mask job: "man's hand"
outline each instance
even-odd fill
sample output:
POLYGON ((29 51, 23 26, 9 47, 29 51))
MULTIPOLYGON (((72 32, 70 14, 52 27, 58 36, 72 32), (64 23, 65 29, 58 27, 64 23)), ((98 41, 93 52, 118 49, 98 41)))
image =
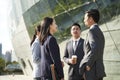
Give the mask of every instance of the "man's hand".
POLYGON ((86 66, 86 70, 89 71, 90 71, 91 68, 88 66, 86 66))
POLYGON ((76 64, 76 63, 73 59, 69 59, 69 63, 72 64, 76 64))

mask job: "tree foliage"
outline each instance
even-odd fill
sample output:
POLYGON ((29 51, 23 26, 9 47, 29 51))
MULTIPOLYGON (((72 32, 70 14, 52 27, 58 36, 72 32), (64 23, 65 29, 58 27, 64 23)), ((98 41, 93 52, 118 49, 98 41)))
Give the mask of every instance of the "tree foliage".
POLYGON ((0 59, 0 74, 2 74, 4 70, 5 64, 5 60, 1 58, 0 59))

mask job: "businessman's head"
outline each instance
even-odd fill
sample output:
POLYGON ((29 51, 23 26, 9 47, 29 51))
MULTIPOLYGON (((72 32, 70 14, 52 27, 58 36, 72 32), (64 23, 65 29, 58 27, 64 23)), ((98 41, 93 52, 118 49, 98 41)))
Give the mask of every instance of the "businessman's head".
POLYGON ((78 23, 74 23, 71 27, 71 35, 76 39, 80 37, 81 29, 81 27, 78 23))
POLYGON ((89 10, 85 13, 84 20, 85 25, 89 27, 94 24, 99 22, 100 16, 99 11, 96 9, 92 9, 90 10, 89 10))

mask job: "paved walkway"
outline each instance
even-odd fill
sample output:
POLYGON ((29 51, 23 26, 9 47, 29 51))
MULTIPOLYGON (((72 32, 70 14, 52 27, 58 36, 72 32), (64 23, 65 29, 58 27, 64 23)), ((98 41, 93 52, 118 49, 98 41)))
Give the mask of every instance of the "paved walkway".
POLYGON ((0 75, 0 80, 34 80, 32 78, 24 75, 13 75, 15 76, 11 75, 0 75))

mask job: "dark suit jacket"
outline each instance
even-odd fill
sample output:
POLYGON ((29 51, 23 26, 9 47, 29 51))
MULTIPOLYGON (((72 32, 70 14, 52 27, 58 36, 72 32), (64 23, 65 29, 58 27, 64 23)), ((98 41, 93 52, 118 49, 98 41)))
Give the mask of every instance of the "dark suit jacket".
MULTIPOLYGON (((94 25, 90 30, 89 28, 89 32, 88 32, 86 40, 84 44, 84 50, 85 54, 83 59, 82 60, 80 66, 80 70, 81 68, 82 73, 86 71, 82 70, 85 69, 86 65, 90 66, 91 68, 91 70, 95 70, 95 76, 98 78, 102 78, 102 77, 106 76, 104 71, 103 56, 105 41, 104 36, 102 32, 98 26, 99 25, 94 25), (92 69, 93 68, 95 69, 92 69)), ((94 73, 90 73, 91 75, 94 74, 94 73)))
POLYGON ((79 65, 84 55, 83 46, 84 40, 81 38, 79 41, 75 52, 74 53, 73 46, 73 40, 71 40, 68 42, 67 42, 65 51, 64 56, 63 58, 65 62, 69 65, 69 70, 68 73, 69 77, 73 78, 70 80, 80 80, 79 69, 79 65), (77 58, 77 64, 74 65, 70 64, 69 64, 68 59, 70 59, 71 58, 73 54, 77 55, 78 60, 77 58))
POLYGON ((49 35, 46 39, 44 43, 41 47, 41 77, 44 77, 52 80, 51 77, 51 73, 50 66, 53 62, 55 64, 56 70, 57 73, 60 78, 64 78, 63 69, 60 57, 60 54, 59 47, 55 38, 50 34, 49 35), (53 58, 53 60, 51 59, 53 58), (52 55, 52 58, 51 57, 52 55))

